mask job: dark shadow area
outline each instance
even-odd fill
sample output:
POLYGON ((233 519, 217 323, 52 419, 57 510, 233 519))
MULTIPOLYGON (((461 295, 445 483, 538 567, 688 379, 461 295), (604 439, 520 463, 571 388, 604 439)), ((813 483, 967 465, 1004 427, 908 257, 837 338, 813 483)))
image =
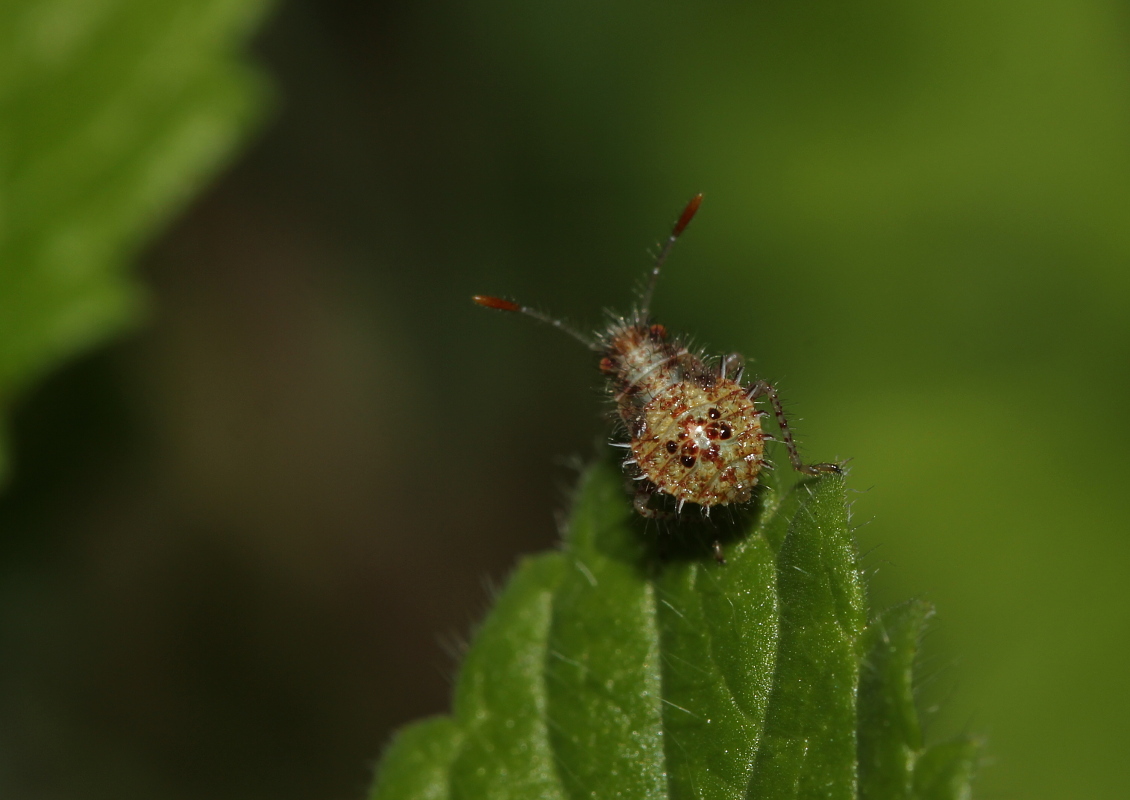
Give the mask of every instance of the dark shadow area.
POLYGON ((762 518, 764 487, 757 486, 749 503, 739 505, 714 506, 707 517, 700 506, 687 504, 680 515, 675 513, 675 500, 668 496, 652 497, 652 505, 668 514, 667 518, 650 520, 633 513, 631 525, 645 545, 648 560, 658 563, 673 561, 686 561, 715 558, 715 544, 726 546, 751 534, 762 518))

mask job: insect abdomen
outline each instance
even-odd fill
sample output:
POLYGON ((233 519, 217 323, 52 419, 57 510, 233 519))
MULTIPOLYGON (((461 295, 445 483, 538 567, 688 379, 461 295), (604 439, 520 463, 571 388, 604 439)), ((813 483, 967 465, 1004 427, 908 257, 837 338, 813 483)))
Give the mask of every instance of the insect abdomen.
POLYGON ((705 387, 686 382, 672 386, 643 408, 640 435, 633 437, 632 452, 638 468, 659 490, 680 500, 705 506, 748 501, 763 463, 763 444, 758 410, 740 385, 730 379, 719 379, 713 386, 705 387))

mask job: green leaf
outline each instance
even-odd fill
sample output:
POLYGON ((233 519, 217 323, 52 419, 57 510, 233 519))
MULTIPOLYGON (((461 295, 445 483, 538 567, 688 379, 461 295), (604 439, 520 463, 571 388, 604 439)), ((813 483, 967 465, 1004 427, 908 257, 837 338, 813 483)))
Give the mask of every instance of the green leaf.
POLYGON ((752 787, 752 796, 763 798, 821 797, 850 798, 856 795, 856 694, 859 673, 857 646, 867 619, 855 548, 848 528, 842 478, 826 478, 817 483, 791 522, 777 561, 781 632, 771 706, 752 787))
POLYGON ((416 798, 855 798, 955 798, 967 791, 977 749, 968 742, 922 750, 910 686, 910 668, 926 613, 922 604, 898 608, 867 629, 865 600, 849 526, 843 478, 827 477, 786 489, 764 486, 750 514, 710 524, 684 523, 662 531, 634 516, 615 465, 592 466, 581 481, 563 551, 523 561, 476 636, 457 685, 454 716, 409 728, 393 742, 378 772, 371 800, 412 800, 416 798), (710 557, 714 539, 724 542, 725 565, 710 557), (918 759, 908 769, 904 749, 918 759))
POLYGON ((979 760, 981 743, 972 738, 964 737, 947 742, 940 743, 927 749, 916 762, 914 770, 914 797, 920 800, 967 800, 971 795, 970 784, 979 760))
POLYGON ((980 745, 972 738, 963 738, 925 748, 914 702, 913 667, 922 634, 934 611, 930 604, 918 599, 889 610, 871 625, 866 634, 860 694, 859 747, 860 797, 864 800, 958 800, 969 796, 969 786, 978 758, 980 745))
POLYGON ((922 748, 922 737, 913 698, 912 671, 921 632, 934 610, 925 602, 914 601, 890 610, 869 627, 866 638, 860 692, 859 744, 860 796, 864 798, 911 798, 913 793, 913 769, 915 761, 922 748))
MULTIPOLYGON (((22 389, 62 360, 92 346, 136 321, 143 307, 142 292, 126 271, 142 245, 227 161, 259 115, 264 94, 262 82, 240 59, 241 46, 267 6, 265 0, 10 0, 0 6, 0 421, 22 389)), ((7 450, 0 441, 0 474, 4 468, 7 450)))
POLYGON ((457 689, 456 713, 466 734, 466 743, 451 767, 450 780, 458 796, 556 797, 557 793, 547 719, 547 700, 545 668, 551 621, 553 593, 566 568, 562 558, 555 553, 525 562, 518 570, 479 634, 478 641, 466 659, 457 689), (505 792, 492 788, 498 775, 506 775, 505 792))
POLYGON ((386 752, 381 771, 382 790, 387 797, 418 798, 422 800, 446 800, 451 796, 449 774, 452 763, 464 739, 463 732, 451 718, 436 717, 413 724, 398 733, 386 752))

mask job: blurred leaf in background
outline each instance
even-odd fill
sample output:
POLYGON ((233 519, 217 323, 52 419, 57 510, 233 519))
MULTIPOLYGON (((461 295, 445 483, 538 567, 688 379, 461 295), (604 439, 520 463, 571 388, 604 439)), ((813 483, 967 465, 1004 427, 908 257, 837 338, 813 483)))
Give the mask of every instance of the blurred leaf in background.
MULTIPOLYGON (((70 470, 68 447, 89 439, 91 428, 122 416, 120 395, 82 385, 52 424, 64 446, 23 452, 13 465, 8 438, 9 416, 45 377, 139 321, 146 311, 146 294, 136 274, 139 254, 236 153, 263 116, 267 86, 243 51, 270 3, 264 0, 11 0, 0 5, 0 482, 8 486, 14 473, 49 496, 49 505, 61 509, 80 508, 84 494, 74 484, 61 491, 38 479, 38 464, 70 470)), ((47 623, 70 582, 27 558, 26 547, 38 555, 52 550, 51 524, 45 515, 26 517, 16 512, 0 522, 4 669, 0 695, 0 791, 14 796, 40 797, 59 792, 78 797, 108 797, 150 790, 149 768, 115 752, 103 727, 77 736, 60 726, 54 707, 67 701, 39 696, 30 687, 62 674, 76 687, 97 674, 97 658, 36 661, 36 653, 67 651, 83 638, 82 626, 60 631, 47 623)), ((108 453, 130 450, 121 428, 109 424, 108 453)), ((88 604, 78 590, 76 607, 88 604)))
MULTIPOLYGON (((241 57, 241 48, 265 9, 268 0, 11 0, 0 7, 0 416, 29 384, 65 359, 91 347, 136 321, 143 307, 142 292, 128 269, 142 247, 232 155, 261 111, 264 85, 241 57)), ((6 467, 8 446, 0 437, 0 475, 6 467)))

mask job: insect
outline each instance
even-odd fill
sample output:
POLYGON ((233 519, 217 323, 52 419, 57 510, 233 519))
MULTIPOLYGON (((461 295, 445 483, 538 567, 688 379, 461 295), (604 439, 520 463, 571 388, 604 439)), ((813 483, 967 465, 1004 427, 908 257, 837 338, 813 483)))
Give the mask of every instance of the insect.
POLYGON ((600 355, 599 368, 606 378, 629 441, 611 443, 628 451, 623 465, 634 485, 634 509, 642 516, 652 518, 670 515, 670 511, 652 506, 652 498, 660 494, 674 498, 676 514, 688 503, 699 505, 705 515, 715 506, 747 502, 763 468, 772 468, 765 458, 764 443, 774 437, 762 431, 761 420, 770 413, 757 407, 758 400, 769 400, 793 469, 804 474, 843 473, 840 465, 833 463, 803 464, 775 386, 761 379, 743 386, 744 359, 736 353, 713 360, 691 350, 650 318, 650 305, 660 271, 674 245, 697 212, 703 197, 699 193, 686 205, 655 260, 638 307, 628 317, 614 316, 604 332, 590 337, 559 320, 532 308, 494 296, 475 295, 473 301, 487 308, 524 314, 561 330, 600 355))

